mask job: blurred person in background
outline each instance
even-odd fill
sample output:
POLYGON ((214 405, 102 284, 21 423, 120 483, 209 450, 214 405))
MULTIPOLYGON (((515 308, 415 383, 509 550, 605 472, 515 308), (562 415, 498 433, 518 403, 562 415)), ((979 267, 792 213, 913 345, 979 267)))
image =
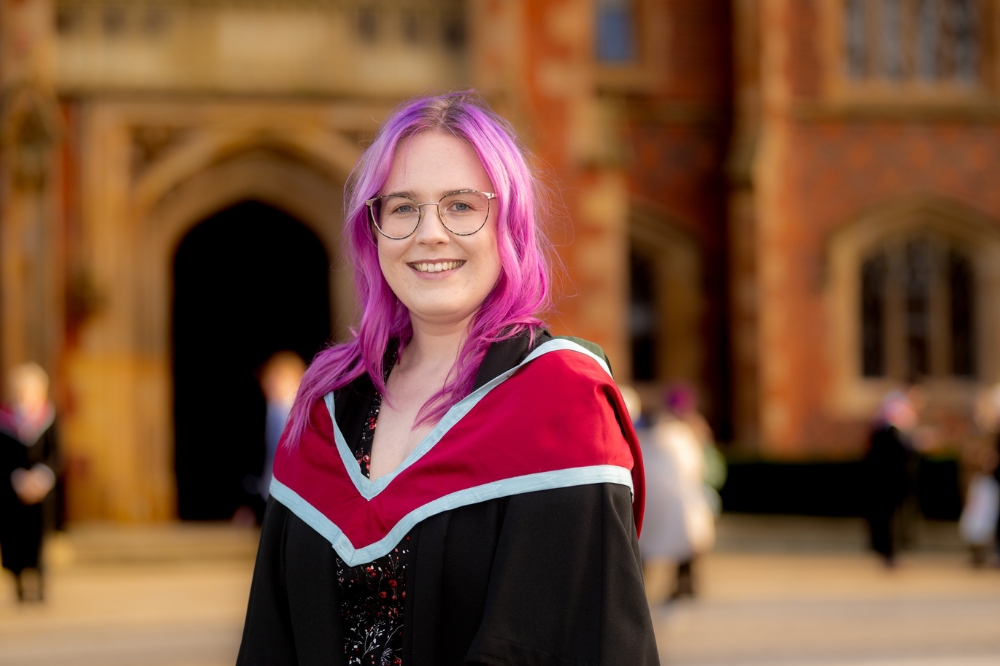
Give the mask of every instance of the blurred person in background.
POLYGON ((56 510, 53 489, 56 484, 59 464, 54 408, 48 397, 49 380, 45 372, 38 364, 28 363, 11 368, 8 379, 13 401, 0 408, 0 549, 3 567, 14 574, 18 601, 42 600, 44 596, 43 574, 40 554, 45 527, 54 524, 56 510))
POLYGON ((714 512, 709 499, 714 491, 706 492, 706 447, 714 445, 710 428, 697 409, 697 398, 694 388, 684 383, 667 388, 664 401, 666 411, 658 419, 651 432, 640 440, 643 444, 644 464, 647 477, 647 510, 640 542, 649 595, 652 602, 662 601, 670 573, 674 574, 673 588, 668 595, 672 599, 695 596, 694 565, 696 558, 710 550, 715 540, 714 512))
POLYGON ((913 484, 911 471, 916 455, 913 437, 917 427, 917 413, 906 394, 900 391, 892 391, 884 397, 874 422, 865 461, 867 518, 870 530, 871 546, 889 568, 894 566, 902 537, 904 516, 904 506, 912 490, 913 484))
POLYGON ((273 462, 280 438, 283 432, 303 375, 305 371, 305 364, 299 355, 290 351, 279 351, 270 357, 265 363, 261 372, 260 383, 266 402, 265 437, 265 454, 264 467, 259 486, 259 493, 265 502, 269 495, 269 488, 272 476, 273 462))
POLYGON ((252 526, 261 522, 269 492, 274 458, 306 366, 301 357, 293 351, 283 350, 272 354, 258 370, 258 381, 265 400, 264 455, 261 475, 248 475, 244 480, 244 489, 250 499, 249 504, 239 507, 233 515, 233 523, 242 526, 252 526))
POLYGON ((345 232, 361 316, 350 341, 319 353, 305 374, 275 461, 238 663, 445 666, 465 664, 658 664, 652 623, 643 588, 638 540, 644 493, 639 446, 602 351, 587 342, 551 337, 538 316, 548 302, 549 277, 535 179, 511 127, 470 92, 407 101, 385 120, 348 181, 345 197, 345 232))
POLYGON ((970 546, 972 566, 981 567, 988 563, 991 548, 995 542, 998 551, 995 562, 1000 565, 1000 466, 1000 383, 981 392, 976 402, 974 420, 977 435, 967 442, 962 453, 962 468, 965 491, 965 501, 959 523, 960 537, 970 546))

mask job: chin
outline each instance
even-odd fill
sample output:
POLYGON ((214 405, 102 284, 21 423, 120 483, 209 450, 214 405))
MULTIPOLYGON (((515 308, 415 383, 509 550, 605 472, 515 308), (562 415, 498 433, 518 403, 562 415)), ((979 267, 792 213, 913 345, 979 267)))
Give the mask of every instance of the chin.
POLYGON ((408 307, 411 316, 430 324, 444 325, 461 323, 473 315, 478 309, 478 307, 470 309, 456 309, 453 303, 439 303, 433 304, 427 303, 408 307))

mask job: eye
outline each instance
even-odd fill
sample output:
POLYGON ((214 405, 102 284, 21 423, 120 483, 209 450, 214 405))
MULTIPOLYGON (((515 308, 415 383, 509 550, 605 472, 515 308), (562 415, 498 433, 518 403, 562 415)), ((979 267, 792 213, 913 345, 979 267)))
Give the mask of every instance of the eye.
POLYGON ((390 209, 390 213, 394 215, 409 215, 415 213, 415 207, 411 202, 399 204, 390 209))
POLYGON ((444 207, 446 212, 455 215, 462 215, 474 212, 483 208, 477 205, 477 202, 470 198, 463 198, 461 199, 449 199, 444 202, 444 207))

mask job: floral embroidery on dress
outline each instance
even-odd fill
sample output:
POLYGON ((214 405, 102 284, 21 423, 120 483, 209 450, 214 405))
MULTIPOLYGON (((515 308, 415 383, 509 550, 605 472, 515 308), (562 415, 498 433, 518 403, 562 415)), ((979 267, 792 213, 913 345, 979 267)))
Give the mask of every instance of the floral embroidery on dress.
MULTIPOLYGON (((409 544, 411 538, 408 534, 392 552, 370 563, 349 567, 337 556, 337 573, 341 594, 341 614, 343 622, 345 653, 349 666, 401 666, 402 641, 405 601, 405 576, 410 553, 409 544)), ((382 401, 381 395, 376 391, 354 455, 363 474, 370 479, 370 469, 372 445, 382 401)))

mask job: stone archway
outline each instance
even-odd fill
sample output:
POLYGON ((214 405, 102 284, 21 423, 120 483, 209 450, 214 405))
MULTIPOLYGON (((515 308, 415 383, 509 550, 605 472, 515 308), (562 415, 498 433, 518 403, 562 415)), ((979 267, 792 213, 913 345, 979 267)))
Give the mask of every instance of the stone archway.
POLYGON ((79 233, 70 247, 74 297, 83 304, 62 362, 70 409, 64 410, 62 427, 67 458, 70 519, 167 520, 176 517, 170 325, 172 259, 180 242, 199 221, 248 198, 288 213, 318 238, 332 265, 328 285, 333 334, 343 336, 354 312, 352 281, 339 252, 343 185, 361 152, 359 140, 368 135, 373 111, 369 106, 350 102, 104 100, 87 103, 79 117, 82 150, 79 165, 79 233))
POLYGON ((175 464, 179 518, 186 519, 230 519, 241 506, 262 515, 263 505, 259 484, 264 464, 265 403, 259 384, 261 366, 276 352, 289 350, 308 362, 330 339, 329 258, 317 236, 286 211, 250 199, 227 208, 198 223, 182 240, 173 261, 172 337, 173 423, 175 430, 175 464))
POLYGON ((329 284, 331 323, 335 337, 344 333, 353 312, 353 291, 340 254, 341 200, 342 185, 309 165, 269 146, 244 151, 206 168, 171 188, 139 224, 132 273, 136 278, 132 290, 134 343, 142 358, 134 422, 141 451, 135 451, 148 475, 150 502, 157 506, 176 506, 176 483, 174 473, 173 382, 171 360, 170 320, 172 263, 179 244, 194 226, 214 213, 246 200, 255 200, 284 211, 301 222, 319 239, 330 261, 329 284))

